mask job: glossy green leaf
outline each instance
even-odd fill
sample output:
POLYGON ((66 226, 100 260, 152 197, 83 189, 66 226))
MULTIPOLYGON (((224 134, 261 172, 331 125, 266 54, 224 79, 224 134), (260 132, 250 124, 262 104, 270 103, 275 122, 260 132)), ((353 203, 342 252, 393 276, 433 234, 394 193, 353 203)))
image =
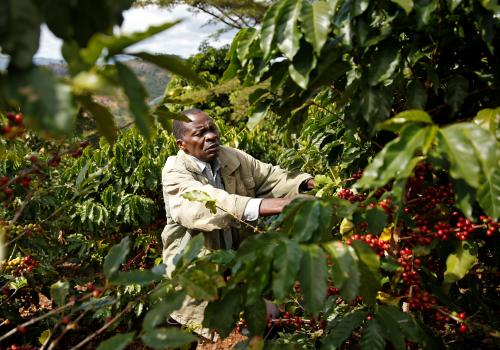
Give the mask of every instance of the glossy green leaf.
POLYGON ((300 243, 309 241, 313 236, 318 229, 320 224, 319 220, 320 216, 321 207, 319 201, 313 200, 309 201, 303 201, 300 206, 293 219, 292 239, 300 243))
POLYGON ((79 100, 83 105, 92 115, 96 121, 96 124, 99 131, 106 139, 111 145, 116 141, 117 133, 115 121, 113 116, 109 110, 104 106, 94 101, 88 96, 82 96, 79 100))
POLYGON ((243 28, 238 34, 238 39, 237 44, 236 51, 238 58, 242 65, 245 65, 251 53, 250 50, 252 45, 254 41, 257 36, 257 30, 254 28, 243 28))
POLYGON ((217 270, 215 265, 207 264, 203 265, 201 264, 196 264, 196 265, 182 273, 179 277, 179 282, 181 283, 182 287, 186 289, 189 295, 198 300, 203 300, 212 301, 218 299, 218 288, 224 286, 224 280, 217 270))
POLYGON ((485 212, 491 217, 500 217, 500 168, 494 168, 484 179, 487 181, 483 181, 477 190, 477 198, 479 203, 485 212))
POLYGON ((107 48, 107 57, 109 58, 115 55, 123 53, 124 49, 139 42, 149 38, 156 34, 168 29, 180 22, 179 20, 174 22, 170 22, 155 26, 149 26, 146 31, 132 33, 127 35, 113 36, 100 33, 95 34, 90 40, 86 48, 80 50, 81 57, 89 64, 94 64, 101 55, 104 48, 107 48))
POLYGON ((116 285, 130 285, 135 284, 142 285, 146 285, 159 280, 163 277, 157 274, 156 274, 149 270, 132 270, 130 271, 119 271, 115 274, 111 275, 113 276, 109 278, 109 283, 116 285))
POLYGON ((403 129, 400 136, 387 144, 382 151, 377 154, 369 165, 365 169, 362 178, 358 181, 357 186, 364 188, 374 187, 372 188, 382 187, 394 178, 406 177, 410 175, 415 164, 412 160, 416 152, 423 147, 425 142, 429 143, 433 141, 435 129, 429 126, 423 127, 416 124, 410 124, 403 129))
POLYGON ((194 190, 182 194, 182 197, 188 200, 193 201, 204 203, 206 208, 209 209, 212 214, 215 214, 217 211, 216 201, 205 192, 203 191, 198 190, 194 190))
POLYGON ((123 87, 123 89, 129 100, 129 108, 134 116, 136 125, 144 137, 148 139, 152 136, 153 132, 152 128, 153 126, 153 119, 149 112, 149 108, 146 103, 147 92, 135 73, 127 66, 119 62, 115 62, 119 77, 123 87))
POLYGON ((181 58, 175 55, 161 54, 152 54, 144 52, 140 52, 130 54, 130 55, 138 57, 168 71, 181 77, 191 81, 196 84, 203 86, 207 85, 205 81, 181 58))
POLYGON ((317 60, 312 51, 312 47, 308 44, 304 42, 301 46, 298 52, 295 56, 291 65, 289 65, 289 72, 290 76, 293 80, 298 85, 303 89, 307 89, 309 82, 309 76, 311 72, 316 66, 317 60))
POLYGON ((253 129, 264 120, 268 113, 270 106, 270 102, 266 100, 267 101, 260 101, 255 104, 252 110, 252 113, 248 120, 247 125, 248 129, 253 129))
POLYGON ((349 302, 355 299, 358 294, 359 296, 359 290, 361 282, 361 275, 358 264, 358 258, 353 248, 337 241, 338 242, 331 242, 324 245, 324 248, 333 260, 332 271, 332 277, 334 285, 339 288, 342 298, 349 302))
POLYGON ((173 292, 167 293, 161 301, 151 307, 151 308, 146 314, 143 320, 142 325, 143 329, 146 330, 152 329, 157 326, 166 321, 169 316, 172 312, 177 310, 181 308, 183 302, 186 296, 186 291, 175 291, 173 292))
POLYGON ((380 87, 380 85, 376 87, 368 87, 364 88, 359 91, 359 96, 355 97, 360 100, 353 109, 358 111, 358 116, 360 115, 370 126, 374 126, 381 121, 386 119, 389 115, 392 102, 392 92, 385 88, 380 87))
POLYGON ((500 139, 500 108, 492 109, 483 109, 479 111, 474 119, 474 122, 486 130, 488 130, 495 135, 497 139, 500 139))
POLYGON ((308 2, 303 2, 301 17, 302 28, 301 28, 305 39, 311 44, 314 49, 314 52, 319 56, 328 36, 330 21, 330 11, 329 4, 324 1, 316 1, 311 4, 308 2))
POLYGON ((448 7, 452 13, 462 2, 462 0, 447 0, 448 7))
POLYGON ((272 289, 275 298, 280 299, 285 298, 289 293, 291 287, 296 279, 297 274, 300 268, 302 256, 302 251, 297 243, 291 240, 284 239, 279 241, 278 245, 274 251, 273 262, 272 289))
POLYGON ((454 190, 455 200, 456 205, 468 219, 473 219, 473 208, 476 201, 476 197, 477 195, 476 190, 468 185, 463 180, 459 179, 452 179, 453 186, 454 190))
POLYGON ((264 336, 264 332, 267 324, 266 305, 263 298, 256 298, 255 302, 249 305, 246 305, 245 307, 243 316, 246 322, 247 322, 248 328, 252 336, 264 336))
POLYGON ((476 263, 477 259, 477 246, 473 243, 465 241, 461 241, 456 251, 448 256, 446 260, 446 270, 444 274, 444 281, 447 283, 452 283, 457 281, 463 278, 469 271, 472 266, 476 263))
POLYGON ((154 349, 161 350, 168 348, 178 348, 186 346, 191 343, 197 340, 196 336, 180 329, 170 327, 172 328, 158 328, 147 330, 141 337, 141 338, 145 345, 154 349))
POLYGON ((413 109, 417 109, 424 110, 426 105, 428 96, 427 95, 427 91, 424 86, 420 81, 415 79, 410 82, 407 88, 407 104, 408 108, 413 109))
POLYGON ((393 318, 389 317, 383 312, 377 312, 375 318, 381 327, 382 333, 384 338, 393 345, 395 350, 406 350, 406 347, 404 335, 401 330, 397 322, 393 318))
POLYGON ((275 30, 276 28, 276 17, 279 12, 283 2, 274 2, 268 9, 265 14, 263 19, 261 28, 260 33, 260 47, 263 53, 263 57, 266 58, 270 55, 275 46, 275 42, 276 34, 275 30))
POLYGON ((413 0, 390 0, 393 2, 397 4, 405 11, 407 15, 413 10, 413 6, 414 6, 413 0))
POLYGON ((69 282, 65 281, 60 281, 53 283, 50 288, 50 292, 51 298, 58 306, 65 304, 65 300, 67 296, 69 293, 69 282))
POLYGON ((353 241, 352 245, 355 250, 359 260, 359 267, 361 274, 360 295, 363 296, 363 300, 368 304, 373 305, 376 300, 376 296, 381 286, 381 281, 382 277, 379 270, 380 268, 380 258, 366 243, 359 241, 353 241))
POLYGON ((240 289, 230 291, 220 299, 215 301, 209 302, 205 310, 203 322, 203 326, 213 330, 213 329, 217 329, 218 333, 222 338, 226 338, 230 334, 239 318, 239 315, 242 308, 242 297, 240 289))
POLYGON ((358 16, 364 13, 367 9, 369 5, 369 0, 354 0, 352 1, 351 2, 351 9, 353 16, 358 16))
POLYGON ((359 327, 368 315, 369 312, 359 309, 345 316, 340 319, 335 319, 333 325, 329 331, 327 335, 322 342, 321 350, 334 350, 339 349, 342 344, 350 337, 353 331, 359 327))
POLYGON ((460 108, 464 102, 466 97, 467 97, 469 85, 469 81, 464 77, 459 75, 447 81, 446 87, 445 100, 447 104, 451 106, 453 113, 456 113, 460 108))
POLYGON ((303 295, 305 309, 311 313, 316 314, 321 311, 326 298, 327 288, 327 280, 328 274, 325 254, 319 246, 315 245, 310 245, 308 246, 301 246, 303 254, 300 265, 299 278, 301 285, 301 291, 303 295))
POLYGON ((420 110, 406 110, 387 120, 382 123, 377 125, 377 128, 381 130, 386 130, 394 132, 399 132, 401 128, 409 123, 413 123, 432 124, 433 122, 430 116, 427 112, 420 110))
POLYGON ((301 33, 297 23, 299 17, 302 4, 302 0, 284 0, 283 4, 280 8, 277 17, 277 26, 276 31, 277 44, 280 51, 291 61, 299 50, 300 44, 301 33))
POLYGON ((97 350, 122 350, 126 348, 134 339, 135 335, 135 332, 129 332, 127 333, 117 334, 107 339, 98 345, 97 350))
POLYGON ((181 266, 187 266, 199 255, 205 244, 205 238, 203 234, 198 234, 190 239, 183 251, 179 261, 181 264, 181 266))
POLYGON ((380 325, 375 318, 366 322, 366 324, 363 329, 363 332, 361 336, 360 345, 361 350, 385 350, 385 340, 383 336, 382 329, 380 325))
MULTIPOLYGON (((385 305, 379 305, 376 317, 383 320, 382 324, 396 324, 401 330, 404 334, 405 338, 413 342, 418 343, 421 341, 420 329, 418 325, 415 321, 411 319, 409 315, 403 312, 395 306, 385 305)), ((391 331, 391 336, 393 335, 391 331)))
POLYGON ((9 65, 15 69, 28 69, 32 64, 32 60, 39 47, 40 33, 40 29, 42 22, 41 15, 35 3, 30 0, 16 0, 14 1, 7 1, 7 9, 8 13, 3 13, 2 17, 7 17, 7 21, 8 28, 0 28, 0 46, 3 53, 12 56, 9 65))
POLYGON ((130 250, 130 245, 131 243, 129 238, 125 237, 117 244, 112 247, 109 251, 105 258, 103 266, 103 272, 107 279, 111 278, 117 273, 120 266, 123 262, 128 254, 130 250))
POLYGON ((366 211, 365 217, 368 223, 368 231, 375 235, 377 235, 381 233, 385 227, 387 222, 388 217, 387 213, 383 210, 378 208, 374 208, 366 211))
POLYGON ((419 1, 414 4, 414 8, 416 12, 417 26, 419 29, 422 28, 430 23, 433 13, 438 9, 439 3, 437 0, 429 0, 427 1, 419 1))
POLYGON ((379 45, 378 49, 370 59, 370 65, 368 71, 368 82, 373 86, 383 82, 391 78, 399 63, 400 57, 399 53, 400 49, 396 42, 391 40, 387 40, 379 45))

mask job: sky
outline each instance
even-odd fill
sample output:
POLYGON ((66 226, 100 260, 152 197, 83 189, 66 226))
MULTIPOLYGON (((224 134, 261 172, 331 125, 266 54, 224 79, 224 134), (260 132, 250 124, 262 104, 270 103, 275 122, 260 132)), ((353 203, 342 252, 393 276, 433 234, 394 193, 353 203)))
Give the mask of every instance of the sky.
MULTIPOLYGON (((179 55, 183 57, 187 57, 197 52, 197 50, 202 41, 208 39, 210 35, 215 32, 219 27, 213 25, 203 26, 211 17, 207 14, 201 13, 194 14, 188 11, 188 6, 184 5, 179 5, 169 10, 162 9, 155 6, 149 6, 142 8, 134 8, 124 12, 124 21, 121 27, 117 29, 118 33, 126 34, 138 31, 142 31, 152 25, 156 25, 172 21, 178 19, 183 19, 183 21, 175 26, 147 40, 130 47, 128 51, 145 51, 153 53, 166 53, 179 55)), ((60 50, 62 43, 59 39, 52 34, 48 28, 44 25, 42 30, 39 50, 34 57, 42 58, 63 59, 60 50)), ((208 40, 212 46, 219 47, 231 43, 235 31, 223 34, 216 42, 214 39, 208 40)))

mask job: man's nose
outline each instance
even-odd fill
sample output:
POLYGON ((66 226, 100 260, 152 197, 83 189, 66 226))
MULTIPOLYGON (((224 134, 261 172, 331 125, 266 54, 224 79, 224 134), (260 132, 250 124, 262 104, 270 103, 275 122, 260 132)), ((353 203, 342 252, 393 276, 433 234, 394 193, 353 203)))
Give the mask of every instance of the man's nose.
POLYGON ((211 132, 207 132, 206 137, 207 140, 217 140, 218 138, 218 133, 213 131, 209 131, 211 132))

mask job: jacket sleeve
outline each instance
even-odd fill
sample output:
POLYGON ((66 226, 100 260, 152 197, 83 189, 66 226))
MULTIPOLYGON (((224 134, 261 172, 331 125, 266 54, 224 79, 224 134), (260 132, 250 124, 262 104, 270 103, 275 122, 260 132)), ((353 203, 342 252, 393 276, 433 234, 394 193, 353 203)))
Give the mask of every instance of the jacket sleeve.
POLYGON ((243 220, 243 216, 246 205, 251 198, 228 193, 224 190, 218 189, 208 184, 203 184, 195 179, 189 172, 175 171, 165 171, 162 175, 163 193, 172 219, 177 223, 188 229, 210 232, 214 230, 223 229, 239 225, 233 217, 243 220), (193 190, 203 191, 216 201, 217 211, 214 215, 209 209, 205 207, 205 203, 193 201, 184 198, 182 195, 193 190))
POLYGON ((255 182, 256 196, 259 197, 273 197, 271 198, 288 197, 299 194, 299 188, 301 184, 309 179, 314 177, 306 173, 293 172, 285 170, 277 166, 262 162, 245 153, 241 152, 244 156, 255 182))

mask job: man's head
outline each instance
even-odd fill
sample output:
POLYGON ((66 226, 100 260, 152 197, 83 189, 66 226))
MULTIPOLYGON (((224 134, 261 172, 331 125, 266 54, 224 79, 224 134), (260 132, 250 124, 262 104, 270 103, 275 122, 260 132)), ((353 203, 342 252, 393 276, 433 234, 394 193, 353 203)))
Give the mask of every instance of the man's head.
POLYGON ((191 109, 181 112, 192 121, 188 122, 174 120, 173 125, 173 131, 178 147, 188 154, 208 163, 217 157, 219 149, 219 137, 217 128, 213 120, 205 113, 198 109, 191 109))

